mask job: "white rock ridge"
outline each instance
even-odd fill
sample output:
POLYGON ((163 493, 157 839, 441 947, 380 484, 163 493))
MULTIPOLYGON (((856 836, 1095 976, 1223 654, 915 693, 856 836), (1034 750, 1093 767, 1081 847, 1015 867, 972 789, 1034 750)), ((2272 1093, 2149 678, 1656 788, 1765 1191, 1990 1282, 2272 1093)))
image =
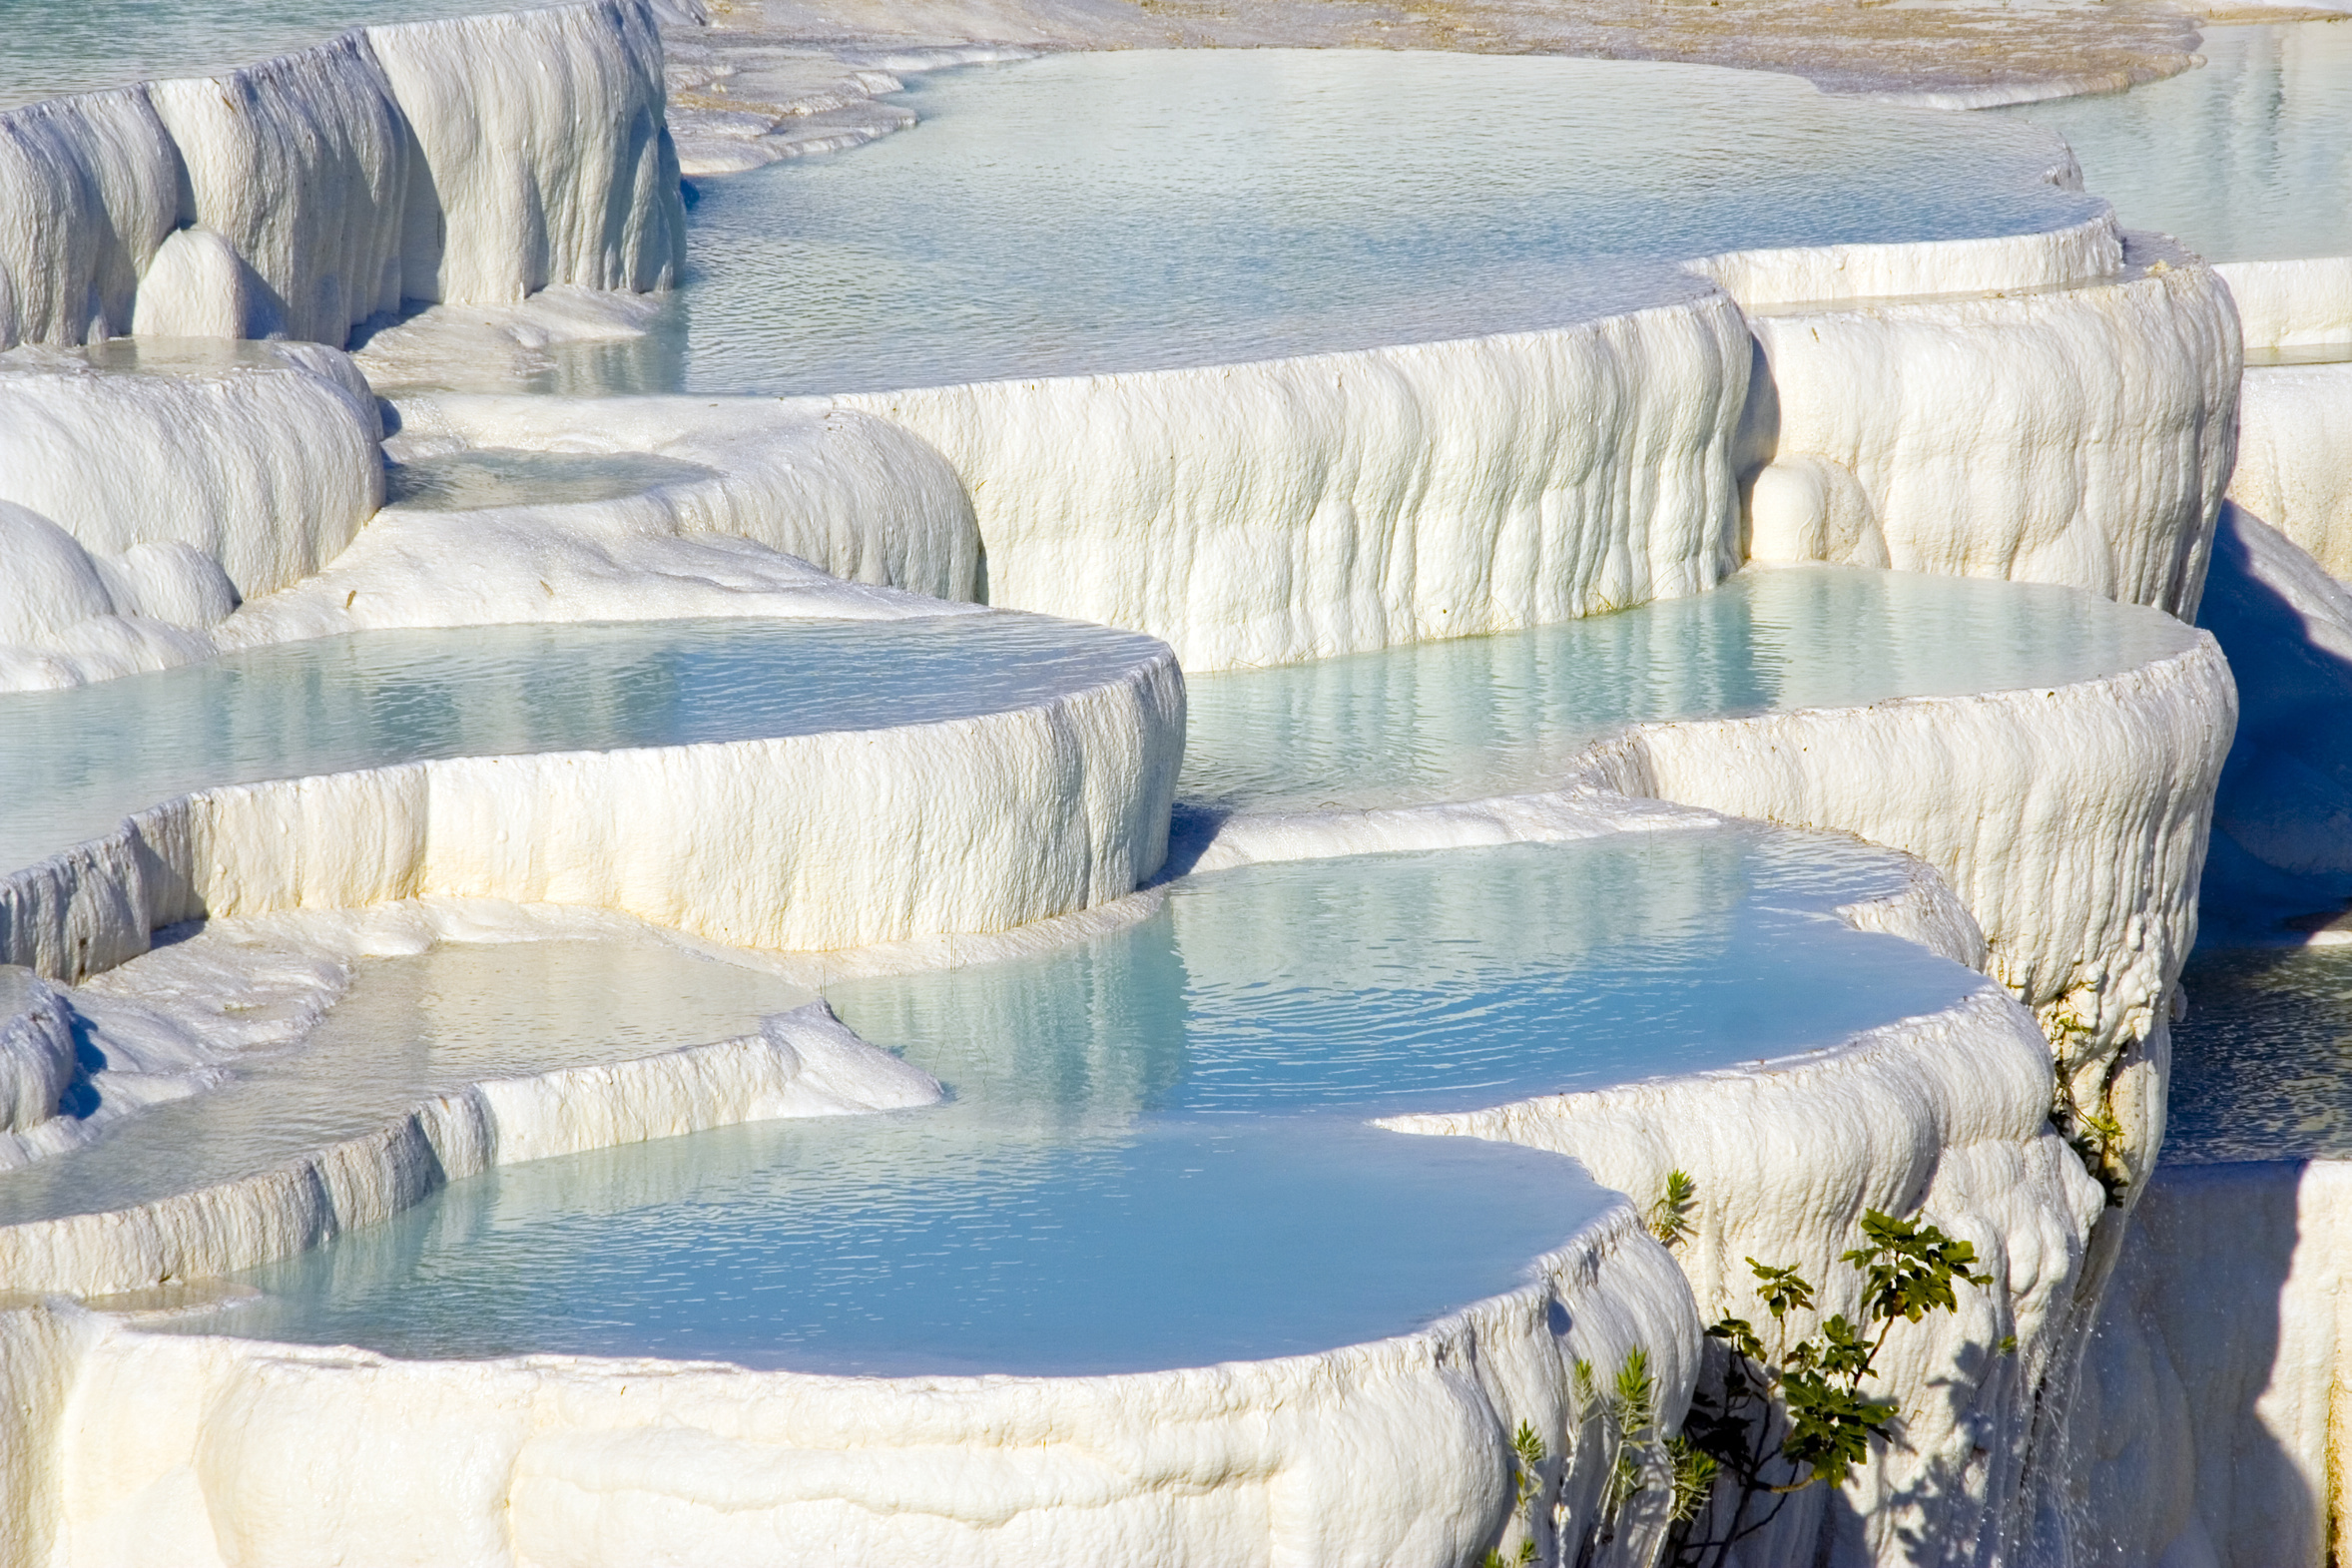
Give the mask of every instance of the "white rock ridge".
POLYGON ((42 103, 0 115, 0 348, 19 342, 76 344, 128 333, 247 337, 288 335, 340 346, 354 324, 409 300, 508 301, 555 283, 640 291, 668 286, 683 264, 684 215, 676 157, 665 128, 661 44, 650 12, 637 0, 596 0, 588 5, 368 29, 219 78, 163 82, 42 103))
POLYGON ((2210 268, 2168 248, 2134 242, 2133 267, 2118 279, 2065 288, 1944 300, 1892 301, 1754 315, 1773 398, 1752 411, 1748 554, 1765 561, 1823 560, 2063 584, 2193 617, 2214 521, 2232 467, 2241 347, 2228 293, 2210 268))
POLYGON ((1223 366, 862 394, 813 405, 855 409, 908 429, 943 454, 969 494, 984 551, 986 601, 1147 631, 1170 642, 1193 671, 1287 662, 1530 625, 1706 590, 1735 567, 1738 503, 1730 455, 1751 361, 1745 324, 1727 297, 1694 280, 1687 300, 1547 331, 1223 366))
POLYGON ((341 353, 309 344, 271 344, 242 348, 149 340, 123 369, 37 349, 0 354, 0 690, 76 685, 84 680, 183 663, 212 650, 209 635, 245 598, 272 593, 316 572, 348 543, 383 499, 381 429, 373 396, 341 353))
POLYGON ((144 952, 155 929, 202 915, 235 916, 297 907, 344 908, 430 895, 600 906, 738 946, 820 951, 947 931, 995 931, 1126 895, 1163 860, 1184 713, 1181 676, 1165 656, 1112 672, 1101 683, 1029 708, 939 723, 695 746, 431 761, 341 775, 209 789, 136 813, 115 833, 0 878, 0 958, 73 982, 144 952))
POLYGON ((2238 460, 2230 484, 2230 498, 2312 556, 2333 578, 2352 578, 2352 342, 2347 342, 2345 362, 2248 366, 2241 386, 2238 460))
POLYGON ((1885 1383, 1902 1399, 1905 1442, 1880 1448, 1836 1503, 1826 1487, 1802 1494, 1732 1562, 1906 1562, 1906 1536, 1939 1542, 1961 1561, 1993 1561, 2037 1510, 2037 1402, 2074 1353, 2074 1297, 2103 1193, 2050 1124, 2048 1049, 2030 1014, 1991 985, 1947 1012, 1874 1029, 1837 1049, 1745 1070, 1705 1073, 1594 1093, 1548 1097, 1470 1113, 1404 1117, 1383 1124, 1405 1131, 1485 1137, 1572 1155, 1608 1187, 1654 1199, 1670 1171, 1684 1171, 1698 1186, 1693 1230, 1675 1249, 1705 1322, 1730 1314, 1767 1323, 1746 1259, 1795 1266, 1820 1288, 1819 1311, 1857 1313, 1860 1292, 1837 1256, 1854 1244, 1862 1211, 1917 1212, 1974 1246, 1993 1287, 1961 1292, 1961 1311, 1903 1328, 1888 1342, 1885 1383), (2016 1335, 2016 1354, 1996 1352, 2006 1335, 2016 1335))

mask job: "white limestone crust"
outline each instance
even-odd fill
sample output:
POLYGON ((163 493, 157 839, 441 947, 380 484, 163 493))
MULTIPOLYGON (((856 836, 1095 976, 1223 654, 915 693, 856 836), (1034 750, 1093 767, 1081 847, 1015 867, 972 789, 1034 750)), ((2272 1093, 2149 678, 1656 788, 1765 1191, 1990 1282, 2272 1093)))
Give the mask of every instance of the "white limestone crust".
POLYGON ((944 455, 969 495, 984 552, 986 602, 1143 630, 1170 642, 1192 671, 1286 662, 1532 625, 1707 589, 1734 568, 1737 507, 1730 455, 1751 357, 1745 324, 1728 298, 1694 279, 1688 299, 1547 331, 1200 368, 848 395, 810 406, 856 409, 906 428, 944 455))
POLYGON ((1113 673, 1099 685, 1029 709, 934 724, 687 747, 434 761, 351 774, 210 789, 135 814, 115 833, 0 879, 0 958, 73 982, 146 950, 151 931, 182 920, 440 895, 601 906, 738 946, 820 951, 947 931, 997 931, 1125 895, 1161 864, 1183 727, 1183 687, 1173 660, 1162 656, 1113 673))
POLYGON ((2331 577, 2352 579, 2352 357, 2344 362, 2247 367, 2240 389, 2238 455, 2229 488, 2229 498, 2316 559, 2331 577))
POLYGON ((457 20, 372 28, 217 78, 154 83, 0 113, 0 347, 23 341, 68 345, 129 333, 298 337, 340 346, 354 324, 411 300, 511 300, 555 282, 640 291, 668 286, 683 263, 684 216, 676 157, 664 125, 661 45, 652 17, 638 0, 594 0, 588 4, 457 20))
MULTIPOLYGON (((168 1557, 197 1566, 211 1543, 232 1543, 236 1561, 314 1561, 335 1554, 372 1563, 717 1562, 1310 1564, 1472 1561, 1503 1532, 1512 1501, 1505 1453, 1516 1423, 1587 1436, 1543 1468, 1540 1519, 1557 1499, 1578 1526, 1593 1519, 1609 1456, 1575 1405, 1572 1361, 1614 1366, 1638 1344, 1668 1389, 1686 1388, 1695 1370, 1698 1326, 1674 1264, 1620 1205, 1535 1264, 1527 1285, 1398 1337, 1302 1357, 1105 1377, 827 1377, 689 1363, 552 1356, 476 1362, 398 1362, 372 1353, 142 1333, 59 1307, 0 1313, 0 1374, 41 1394, 30 1410, 56 1442, 47 1506, 9 1515, 10 1555, 68 1564, 168 1557)), ((1646 1530, 1603 1561, 1640 1561, 1646 1530)))
POLYGON ((1857 1286, 1836 1257, 1855 1242, 1862 1211, 1918 1212, 1976 1247, 1993 1288, 1962 1291, 1960 1312, 1901 1327, 1888 1344, 1884 1387, 1901 1399, 1905 1443, 1880 1449, 1833 1508, 1825 1492, 1806 1493, 1732 1562, 1907 1562, 1906 1537, 1944 1542, 1958 1560, 1993 1562, 2038 1507, 2036 1400, 2071 1355, 2072 1301, 2103 1194, 2051 1125, 2048 1049, 2030 1014, 1991 985, 1945 1012, 1873 1029, 1836 1049, 1746 1069, 1690 1075, 1601 1092, 1540 1098, 1475 1112, 1396 1118, 1383 1124, 1411 1132, 1487 1137, 1576 1157, 1602 1183, 1639 1197, 1660 1194, 1668 1171, 1683 1170, 1698 1184, 1694 1230, 1675 1251, 1705 1321, 1730 1313, 1768 1324, 1745 1260, 1794 1265, 1820 1288, 1820 1312, 1858 1310, 1857 1286), (2018 1336, 2014 1356, 1994 1350, 2007 1334, 2018 1336))
POLYGON ((2352 351, 2352 256, 2271 261, 2217 263, 2214 269, 2227 284, 2237 307, 2247 348, 2271 351, 2341 347, 2352 351))
POLYGON ((1749 555, 1763 561, 1831 560, 1957 575, 2058 583, 2193 618, 2220 501, 2232 468, 2241 346, 2229 294, 2211 269, 2176 250, 2134 237, 2134 270, 2111 283, 1967 299, 1896 301, 1753 316, 1773 396, 1754 407, 1748 432, 1749 555))
POLYGON ((80 357, 23 349, 0 356, 0 690, 78 684, 81 679, 182 663, 210 651, 207 630, 232 614, 241 599, 282 588, 317 570, 347 544, 384 497, 379 422, 372 394, 341 354, 314 345, 275 344, 240 348, 150 340, 133 368, 101 368, 80 357))

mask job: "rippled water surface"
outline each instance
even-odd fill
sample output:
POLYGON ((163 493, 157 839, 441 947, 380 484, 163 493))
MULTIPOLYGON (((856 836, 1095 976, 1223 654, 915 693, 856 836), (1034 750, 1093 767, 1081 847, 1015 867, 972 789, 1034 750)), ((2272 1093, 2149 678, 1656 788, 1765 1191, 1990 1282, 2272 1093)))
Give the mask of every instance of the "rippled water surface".
POLYGON ((2193 955, 2182 976, 2191 1012, 2172 1028, 2173 1069, 2163 1159, 2176 1164, 2296 1158, 2352 1158, 2352 946, 2211 950, 2193 955))
POLYGON ((2204 67, 2121 94, 2063 100, 1987 112, 1989 116, 2058 132, 2074 148, 2090 190, 2111 200, 2126 226, 2169 232, 2212 261, 2252 261, 2352 255, 2352 25, 2308 23, 2202 27, 2204 67))
POLYGON ((828 997, 851 1025, 942 1078, 950 1104, 886 1117, 767 1124, 523 1166, 450 1188, 398 1220, 242 1278, 268 1295, 202 1325, 214 1331, 367 1345, 425 1357, 544 1350, 720 1358, 754 1365, 855 1372, 1134 1370, 1308 1351, 1391 1334, 1507 1287, 1609 1201, 1569 1161, 1510 1146, 1383 1132, 1363 1118, 1418 1108, 1463 1108, 1789 1053, 1958 1000, 1983 978, 1893 938, 1856 933, 1829 911, 1900 884, 1898 858, 1853 842, 1726 826, 1567 843, 1271 865, 1186 879, 1145 923, 1069 950, 1017 962, 832 986, 828 997))
POLYGON ((372 632, 260 649, 187 668, 100 683, 67 692, 0 695, 0 868, 13 868, 111 830, 124 815, 201 787, 370 768, 420 759, 693 744, 890 726, 1006 711, 1099 683, 1159 655, 1162 645, 1137 635, 1024 615, 993 614, 882 621, 711 621, 372 632))

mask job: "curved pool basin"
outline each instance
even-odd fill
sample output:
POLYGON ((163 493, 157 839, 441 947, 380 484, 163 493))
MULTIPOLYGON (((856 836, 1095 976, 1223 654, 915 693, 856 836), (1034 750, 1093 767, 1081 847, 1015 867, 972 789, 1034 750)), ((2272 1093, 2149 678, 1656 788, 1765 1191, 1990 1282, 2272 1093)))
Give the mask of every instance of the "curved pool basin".
POLYGON ((2068 684, 2129 669, 2191 647, 2196 632, 2168 616, 2065 588, 1828 566, 1744 570, 1706 594, 1520 632, 1432 643, 1316 663, 1188 678, 1188 747, 1178 794, 1185 804, 1216 810, 1294 809, 1469 797, 1555 784, 1584 745, 1628 724, 2068 684))
POLYGON ((259 649, 176 670, 119 679, 72 691, 0 696, 9 745, 0 749, 0 870, 17 868, 109 831, 126 814, 204 787, 360 770, 425 759, 678 746, 922 724, 1022 709, 1109 682, 1165 654, 1151 638, 1013 613, 853 622, 748 620, 523 626, 373 632, 259 649))
POLYGON ((1072 1373, 1151 1369, 1319 1350, 1401 1332, 1503 1289, 1612 1201, 1567 1161, 1502 1146, 1382 1132, 1361 1119, 1386 1112, 1474 1106, 1784 1056, 1950 1005, 1985 985, 1982 976, 1895 938, 1854 931, 1831 911, 1903 885, 1901 857, 1843 839, 1729 825, 1577 842, 1286 863, 1185 878, 1143 924, 1038 958, 828 987, 845 1022, 945 1082, 952 1102, 932 1111, 729 1130, 520 1167, 449 1187, 395 1221, 238 1278, 264 1296, 192 1326, 243 1335, 363 1345, 428 1357, 543 1351, 700 1357, 816 1371, 1072 1373))
MULTIPOLYGON (((649 934, 642 938, 444 944, 414 955, 364 959, 353 966, 349 988, 308 1032, 291 1045, 226 1054, 216 1070, 226 1081, 114 1121, 94 1142, 0 1175, 0 1227, 128 1208, 266 1172, 385 1125, 423 1101, 485 1081, 639 1057, 756 1032, 762 1017, 802 1005, 810 993, 771 974, 700 955, 649 934)), ((232 938, 259 971, 302 965, 304 949, 257 934, 232 938)), ((102 1028, 84 1050, 88 1071, 111 1068, 102 1028)), ((225 988, 234 988, 240 953, 218 959, 225 988)), ((229 1012, 259 1000, 231 989, 229 1012)))

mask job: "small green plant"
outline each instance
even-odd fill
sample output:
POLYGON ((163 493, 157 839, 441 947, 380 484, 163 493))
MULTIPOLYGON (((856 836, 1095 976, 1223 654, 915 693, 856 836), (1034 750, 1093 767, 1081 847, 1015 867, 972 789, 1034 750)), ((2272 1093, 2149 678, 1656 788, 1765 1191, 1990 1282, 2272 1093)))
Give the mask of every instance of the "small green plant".
POLYGON ((1654 1238, 1669 1248, 1676 1246, 1690 1234, 1696 1209, 1696 1184, 1686 1172, 1674 1169, 1667 1174, 1660 1195, 1650 1208, 1645 1218, 1646 1227, 1654 1238))
POLYGON ((1498 1549, 1488 1551, 1481 1568, 1516 1568, 1533 1562, 1537 1554, 1534 1526, 1533 1509, 1539 1487, 1538 1468, 1546 1457, 1546 1448, 1530 1423, 1521 1421, 1513 1438, 1512 1444, 1516 1486, 1514 1514, 1524 1532, 1515 1556, 1506 1559, 1498 1549))
POLYGON ((2094 1034, 2092 1027, 2075 1013, 2063 1011, 2051 1014, 2046 1029, 2053 1041, 2058 1077, 2050 1120, 2104 1191, 2108 1207, 2121 1207, 2129 1193, 2129 1174, 2119 1155, 2125 1132, 2111 1108, 2112 1079, 2100 1089, 2099 1104, 2087 1108, 2076 1101, 2070 1086, 2078 1046, 2094 1034))
POLYGON ((1726 1316, 1707 1331, 1724 1349, 1720 1387, 1701 1390, 1683 1424, 1683 1456, 1675 1457, 1671 1561, 1679 1568, 1718 1568, 1734 1545, 1771 1525, 1791 1496, 1821 1481, 1840 1486, 1870 1454, 1872 1443, 1889 1438, 1896 1405, 1864 1391, 1896 1321, 1917 1322, 1931 1312, 1957 1310, 1959 1286, 1988 1287, 1992 1276, 1973 1272, 1975 1249, 1936 1228, 1873 1210, 1862 1221, 1864 1243, 1840 1260, 1862 1276, 1864 1306, 1860 1324, 1834 1313, 1805 1338, 1790 1342, 1788 1314, 1813 1310, 1815 1291, 1794 1266, 1769 1266, 1749 1257, 1759 1299, 1772 1319, 1770 1345, 1747 1319, 1726 1316), (1692 1533, 1703 1516, 1713 1533, 1692 1533))

